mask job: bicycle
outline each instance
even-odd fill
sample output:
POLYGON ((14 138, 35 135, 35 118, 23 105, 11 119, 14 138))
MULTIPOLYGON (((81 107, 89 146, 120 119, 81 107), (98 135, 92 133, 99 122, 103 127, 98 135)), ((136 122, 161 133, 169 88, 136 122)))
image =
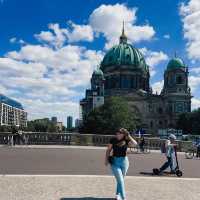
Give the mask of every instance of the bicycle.
POLYGON ((138 146, 134 147, 130 147, 130 152, 133 153, 137 153, 146 154, 150 153, 150 150, 148 146, 144 146, 143 150, 138 146))
POLYGON ((192 148, 188 149, 185 153, 185 158, 188 159, 193 159, 196 155, 196 149, 192 148))

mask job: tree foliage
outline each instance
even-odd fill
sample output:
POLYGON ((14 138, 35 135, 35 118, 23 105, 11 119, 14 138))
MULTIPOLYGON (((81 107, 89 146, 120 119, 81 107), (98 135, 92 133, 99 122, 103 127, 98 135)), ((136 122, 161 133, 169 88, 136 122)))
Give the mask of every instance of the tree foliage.
POLYGON ((48 119, 49 118, 45 118, 43 119, 28 121, 27 126, 27 131, 36 132, 58 132, 58 128, 55 123, 48 119))
POLYGON ((83 123, 82 131, 81 132, 93 134, 113 134, 117 131, 116 130, 122 127, 126 128, 131 131, 134 130, 139 123, 139 121, 135 115, 136 114, 132 111, 131 111, 126 100, 120 97, 111 97, 106 99, 104 105, 91 111, 86 118, 83 123))
POLYGON ((187 134, 200 135, 200 108, 196 110, 195 110, 190 113, 184 113, 180 115, 177 123, 177 127, 178 129, 182 129, 184 134, 187 134))

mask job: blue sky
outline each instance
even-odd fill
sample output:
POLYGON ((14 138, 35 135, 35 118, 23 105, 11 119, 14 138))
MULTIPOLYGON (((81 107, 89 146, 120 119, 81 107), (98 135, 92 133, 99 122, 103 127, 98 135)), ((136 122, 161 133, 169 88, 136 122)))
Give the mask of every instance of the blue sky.
POLYGON ((200 106, 200 92, 199 94, 200 74, 200 46, 199 25, 200 2, 197 0, 167 0, 163 1, 147 0, 129 0, 125 1, 105 0, 75 0, 71 1, 61 0, 0 0, 0 73, 2 78, 0 80, 0 93, 3 93, 22 102, 29 115, 29 119, 44 117, 58 116, 61 121, 66 122, 66 115, 73 115, 75 119, 79 114, 79 109, 78 102, 84 95, 85 88, 89 87, 89 81, 92 71, 101 61, 104 55, 108 49, 118 42, 118 38, 120 34, 123 20, 125 21, 125 30, 130 43, 141 50, 146 58, 146 62, 151 66, 151 82, 154 92, 159 91, 162 87, 163 72, 170 58, 173 58, 175 51, 190 68, 190 81, 192 90, 194 97, 193 102, 193 108, 200 106))

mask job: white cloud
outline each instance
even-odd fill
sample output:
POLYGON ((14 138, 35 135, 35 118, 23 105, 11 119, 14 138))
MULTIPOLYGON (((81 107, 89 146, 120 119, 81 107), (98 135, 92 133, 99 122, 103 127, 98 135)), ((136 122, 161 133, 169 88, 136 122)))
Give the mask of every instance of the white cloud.
POLYGON ((17 37, 12 37, 14 38, 10 38, 9 42, 11 43, 15 43, 17 39, 15 38, 17 37))
POLYGON ((200 75, 200 67, 194 67, 190 69, 190 72, 197 74, 195 75, 200 75))
POLYGON ((200 108, 200 99, 194 98, 192 98, 191 103, 192 110, 199 108, 200 108))
POLYGON ((41 33, 39 34, 35 34, 35 37, 41 42, 45 42, 52 46, 56 48, 61 48, 65 43, 67 39, 66 35, 67 33, 67 29, 60 28, 59 24, 52 24, 52 23, 48 25, 48 27, 50 31, 41 31, 41 33))
POLYGON ((149 50, 146 48, 141 48, 140 51, 142 52, 146 59, 145 59, 147 64, 150 66, 150 73, 152 77, 156 74, 156 70, 155 66, 159 65, 162 62, 167 60, 168 58, 168 56, 164 53, 161 51, 158 52, 149 50))
POLYGON ((42 41, 47 42, 49 43, 54 41, 55 37, 52 32, 48 31, 41 31, 40 34, 35 34, 35 36, 38 40, 42 41))
POLYGON ((78 117, 76 116, 79 116, 79 104, 71 101, 60 102, 62 101, 50 102, 46 102, 39 99, 33 100, 31 99, 19 98, 20 102, 21 102, 25 105, 26 105, 28 113, 31 113, 31 116, 29 116, 29 119, 33 119, 44 118, 49 117, 50 118, 53 116, 57 116, 59 121, 65 122, 63 123, 66 124, 67 118, 68 115, 73 116, 74 119, 78 117))
POLYGON ((93 41, 93 31, 91 26, 89 25, 78 25, 70 21, 69 24, 71 25, 71 29, 73 30, 69 31, 68 29, 67 38, 68 36, 68 41, 71 42, 85 41, 89 41, 89 42, 93 41))
POLYGON ((0 85, 0 94, 5 94, 6 92, 6 88, 4 86, 0 85))
POLYGON ((182 17, 183 26, 184 36, 186 40, 187 38, 187 52, 190 59, 195 60, 200 60, 200 50, 199 52, 200 46, 200 33, 199 35, 200 29, 200 1, 198 0, 191 0, 187 3, 182 3, 180 7, 180 14, 182 17))
POLYGON ((89 20, 92 27, 94 31, 98 34, 103 34, 107 41, 105 48, 107 49, 114 45, 118 43, 119 37, 121 35, 122 27, 122 22, 124 19, 125 23, 125 31, 127 35, 130 42, 138 42, 144 40, 150 40, 154 36, 155 32, 152 26, 148 25, 148 24, 140 26, 136 25, 136 13, 137 9, 135 8, 128 8, 126 5, 122 4, 116 4, 114 5, 102 5, 93 11, 91 15, 89 20))
POLYGON ((156 82, 152 84, 153 93, 155 93, 160 94, 160 93, 162 89, 164 84, 164 80, 163 80, 156 82))
POLYGON ((192 93, 193 93, 198 89, 200 88, 200 77, 198 76, 191 75, 190 77, 189 75, 189 85, 191 88, 192 93))
POLYGON ((166 39, 170 39, 170 35, 169 34, 165 34, 163 37, 166 39))
POLYGON ((0 83, 1 86, 0 91, 1 92, 17 99, 23 102, 26 109, 28 110, 30 119, 40 117, 54 115, 58 115, 58 117, 62 115, 66 117, 70 112, 74 111, 73 117, 74 116, 78 117, 78 101, 83 95, 84 89, 88 86, 92 71, 101 61, 103 54, 99 51, 89 50, 81 46, 67 45, 57 49, 46 46, 39 45, 29 45, 31 44, 20 47, 22 48, 18 51, 8 52, 5 57, 0 57, 0 72, 1 76, 0 83), (78 99, 75 101, 70 99, 78 99), (4 92, 6 87, 6 93, 4 92))
POLYGON ((38 34, 35 34, 36 39, 38 39, 38 41, 45 43, 58 49, 59 48, 63 47, 63 45, 67 42, 69 43, 83 41, 89 41, 89 42, 93 41, 93 31, 90 25, 78 25, 72 22, 73 21, 68 21, 67 25, 69 26, 65 28, 61 28, 59 24, 49 24, 48 26, 49 30, 47 31, 42 31, 38 34))

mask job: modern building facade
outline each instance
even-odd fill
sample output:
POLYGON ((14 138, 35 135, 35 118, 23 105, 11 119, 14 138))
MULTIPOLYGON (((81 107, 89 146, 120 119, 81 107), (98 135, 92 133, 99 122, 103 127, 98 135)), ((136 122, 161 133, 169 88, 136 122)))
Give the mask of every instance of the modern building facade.
POLYGON ((73 117, 72 116, 68 116, 67 119, 67 129, 72 129, 73 125, 73 117))
POLYGON ((61 122, 56 122, 56 126, 59 132, 62 132, 63 128, 63 123, 61 122))
POLYGON ((0 125, 3 126, 13 126, 26 127, 27 125, 27 113, 24 109, 21 103, 18 102, 5 96, 1 94, 0 95, 0 125))
POLYGON ((80 119, 76 119, 75 122, 75 128, 79 128, 81 124, 81 120, 80 119))
POLYGON ((52 122, 55 124, 57 124, 58 120, 57 121, 57 117, 53 116, 51 119, 51 123, 52 122))
POLYGON ((135 114, 141 122, 141 128, 145 129, 148 133, 157 134, 159 129, 174 128, 176 124, 179 115, 184 112, 191 112, 191 97, 192 99, 190 88, 188 82, 188 68, 182 60, 176 56, 170 60, 164 73, 164 85, 160 94, 154 94, 150 85, 150 78, 149 67, 146 63, 144 57, 140 51, 132 45, 127 42, 127 38, 124 32, 124 28, 123 27, 122 34, 119 39, 119 44, 115 45, 107 52, 102 61, 100 66, 101 67, 94 71, 91 80, 91 89, 86 91, 86 95, 84 99, 80 101, 80 104, 82 112, 82 118, 86 118, 88 113, 93 109, 103 104, 104 103, 104 99, 113 96, 120 96, 126 99, 131 111, 135 114), (99 99, 98 103, 94 104, 94 103, 98 97, 99 99))

